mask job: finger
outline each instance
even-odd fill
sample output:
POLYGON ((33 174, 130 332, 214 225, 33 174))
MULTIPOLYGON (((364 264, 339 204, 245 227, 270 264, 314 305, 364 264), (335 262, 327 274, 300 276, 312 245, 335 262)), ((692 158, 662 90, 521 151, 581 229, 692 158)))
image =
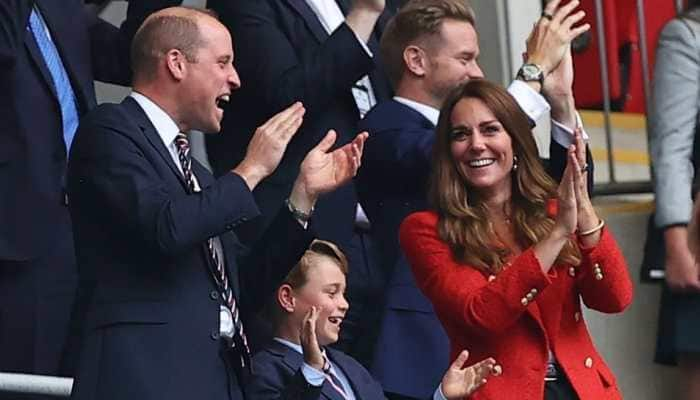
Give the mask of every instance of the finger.
POLYGON ((492 358, 487 359, 483 360, 473 366, 477 375, 477 379, 485 378, 492 374, 493 369, 496 365, 496 361, 492 358))
POLYGON ((368 138, 369 134, 368 132, 364 131, 357 135, 353 141, 353 142, 357 144, 360 152, 360 155, 363 154, 364 147, 365 143, 368 138))
POLYGON ((274 124, 269 126, 268 129, 272 132, 278 132, 282 138, 291 138, 301 125, 303 121, 303 117, 305 113, 305 109, 301 108, 290 115, 286 118, 278 121, 274 124))
POLYGON ((451 363, 450 368, 452 369, 461 370, 464 365, 468 359, 469 355, 469 351, 467 350, 463 350, 453 362, 451 363))
POLYGON ((561 25, 561 26, 567 30, 570 30, 573 25, 580 21, 584 18, 586 14, 584 10, 579 10, 579 11, 565 18, 561 25))
POLYGON ((572 163, 574 167, 574 175, 575 181, 574 188, 574 192, 578 207, 582 202, 583 198, 582 191, 582 186, 586 184, 582 183, 584 179, 580 164, 578 162, 575 155, 572 155, 572 163))
POLYGON ((325 137, 316 145, 313 151, 320 151, 324 153, 327 153, 335 143, 337 136, 336 131, 332 129, 327 132, 325 137))
POLYGON ((580 165, 582 166, 586 164, 586 146, 585 142, 583 138, 582 131, 581 127, 577 127, 574 132, 575 146, 576 144, 577 159, 580 165))
POLYGON ((561 1, 562 0, 553 0, 549 2, 548 2, 545 7, 543 13, 546 13, 550 15, 554 15, 555 11, 556 11, 558 6, 561 1))
POLYGON ((558 9, 555 14, 553 14, 552 22, 560 23, 580 4, 578 0, 573 0, 558 9))
POLYGON ((585 23, 570 30, 569 41, 573 40, 574 39, 584 33, 591 29, 591 25, 587 23, 585 23))
POLYGON ((296 102, 282 111, 276 114, 267 120, 260 128, 267 128, 272 126, 276 126, 280 121, 285 120, 298 111, 303 108, 302 102, 296 102))

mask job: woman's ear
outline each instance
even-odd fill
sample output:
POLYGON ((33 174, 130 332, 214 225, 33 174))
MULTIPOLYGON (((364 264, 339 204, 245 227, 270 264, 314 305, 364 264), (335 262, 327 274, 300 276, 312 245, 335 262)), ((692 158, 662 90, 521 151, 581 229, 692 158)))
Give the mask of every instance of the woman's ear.
POLYGON ((285 283, 281 285, 277 291, 277 301, 279 306, 284 310, 289 313, 294 312, 296 304, 296 300, 294 296, 294 290, 290 285, 285 283))

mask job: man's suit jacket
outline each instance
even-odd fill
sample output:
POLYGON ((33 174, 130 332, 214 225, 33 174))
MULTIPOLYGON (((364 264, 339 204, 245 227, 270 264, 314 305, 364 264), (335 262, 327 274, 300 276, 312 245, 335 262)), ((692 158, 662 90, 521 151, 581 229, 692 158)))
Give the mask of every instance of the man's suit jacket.
POLYGON ((560 368, 571 383, 579 399, 622 399, 614 376, 595 348, 582 315, 582 303, 591 309, 606 313, 619 313, 632 303, 633 289, 625 259, 610 232, 604 228, 598 244, 594 248, 582 249, 582 260, 578 266, 563 263, 556 265, 545 275, 532 247, 511 258, 507 268, 496 275, 490 275, 454 259, 451 248, 438 236, 438 215, 432 211, 415 213, 406 218, 400 228, 400 242, 421 289, 430 300, 451 341, 451 358, 455 359, 463 349, 469 348, 472 363, 493 356, 503 368, 503 374, 489 378, 487 383, 469 398, 475 399, 543 400, 548 349, 552 351, 560 368))
POLYGON ((77 111, 81 116, 96 105, 93 79, 127 85, 130 79, 129 55, 129 43, 140 23, 150 11, 178 2, 167 0, 133 2, 130 6, 127 20, 120 29, 85 13, 82 0, 7 0, 0 4, 0 90, 0 121, 0 181, 7 190, 0 191, 0 260, 27 260, 41 255, 49 244, 62 238, 55 236, 55 226, 62 223, 62 216, 66 214, 64 190, 67 159, 63 137, 60 109, 51 76, 32 34, 27 28, 32 5, 36 4, 40 10, 63 61, 76 97, 77 111))
MULTIPOLYGON (((376 105, 360 123, 360 128, 371 133, 365 145, 362 167, 358 173, 357 184, 360 201, 372 225, 373 242, 377 250, 380 270, 379 274, 385 281, 373 283, 375 302, 384 306, 377 330, 366 335, 369 342, 376 340, 374 359, 370 369, 387 391, 417 398, 429 398, 440 381, 442 375, 449 365, 449 341, 428 300, 419 290, 398 241, 399 226, 405 217, 414 212, 428 209, 427 198, 427 187, 431 166, 431 156, 435 135, 435 126, 419 112, 395 100, 390 100, 376 105)), ((567 151, 553 140, 550 149, 552 162, 548 166, 550 173, 560 176, 565 166, 567 151)))
MULTIPOLYGON (((255 129, 273 115, 296 101, 301 101, 307 109, 303 125, 292 140, 278 169, 258 186, 253 192, 267 224, 287 198, 304 155, 332 128, 338 131, 337 145, 342 145, 350 141, 357 132, 357 123, 360 117, 351 89, 360 78, 369 75, 377 99, 388 98, 389 86, 383 75, 378 69, 378 40, 387 15, 381 18, 369 43, 374 59, 368 55, 351 29, 344 23, 329 36, 305 0, 208 0, 208 6, 216 11, 232 33, 236 58, 234 62, 242 80, 242 88, 231 95, 231 103, 225 115, 221 134, 207 138, 209 159, 216 173, 224 173, 243 159, 247 145, 255 129)), ((333 241, 346 248, 353 233, 356 199, 354 184, 350 184, 320 199, 316 207, 316 230, 321 238, 333 241)), ((337 0, 341 10, 348 12, 349 0, 337 0)), ((255 236, 256 232, 242 232, 249 236, 255 236)), ((393 8, 389 5, 386 14, 393 8)))
POLYGON ((92 293, 87 304, 86 332, 73 394, 73 399, 148 399, 239 398, 241 381, 247 374, 234 368, 237 350, 223 351, 219 332, 219 311, 221 300, 211 273, 212 266, 206 250, 206 240, 217 235, 222 243, 230 281, 245 321, 266 299, 304 252, 312 238, 288 212, 281 212, 246 262, 237 262, 241 249, 233 230, 242 223, 259 215, 253 197, 242 178, 232 172, 215 180, 205 168, 193 160, 193 171, 203 190, 198 193, 188 195, 184 179, 152 124, 135 100, 128 98, 120 104, 102 105, 84 118, 75 140, 69 165, 68 188, 77 246, 76 250, 81 281, 92 293))
POLYGON ((0 311, 3 321, 0 325, 0 370, 54 374, 58 372, 58 360, 66 337, 70 310, 75 292, 76 278, 73 237, 69 213, 65 203, 65 178, 67 162, 59 103, 51 75, 32 33, 27 29, 30 13, 34 4, 38 7, 59 53, 74 92, 78 114, 82 116, 96 105, 93 79, 127 85, 130 79, 129 44, 141 21, 153 10, 181 2, 172 0, 131 1, 126 21, 118 28, 84 11, 83 0, 5 0, 0 2, 0 130, 0 273, 0 311))
MULTIPOLYGON (((253 366, 257 373, 246 389, 247 399, 252 400, 314 400, 318 399, 333 400, 344 400, 342 396, 326 381, 319 387, 312 386, 307 383, 301 372, 301 367, 303 363, 303 355, 287 346, 274 340, 253 357, 253 366)), ((335 366, 339 367, 349 380, 357 400, 383 400, 384 396, 382 388, 366 369, 351 357, 337 350, 326 348, 326 353, 335 366)))

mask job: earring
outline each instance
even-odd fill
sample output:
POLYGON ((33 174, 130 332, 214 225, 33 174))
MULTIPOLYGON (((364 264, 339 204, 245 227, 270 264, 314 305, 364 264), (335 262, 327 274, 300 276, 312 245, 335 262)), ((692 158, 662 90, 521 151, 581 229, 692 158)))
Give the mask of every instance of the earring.
POLYGON ((513 163, 512 170, 513 172, 517 171, 518 167, 518 160, 517 156, 514 155, 513 158, 513 163))

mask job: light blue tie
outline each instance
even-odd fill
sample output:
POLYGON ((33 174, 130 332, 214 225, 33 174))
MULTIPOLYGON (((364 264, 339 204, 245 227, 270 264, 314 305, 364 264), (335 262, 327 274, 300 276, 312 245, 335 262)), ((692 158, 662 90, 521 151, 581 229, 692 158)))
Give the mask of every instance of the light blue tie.
POLYGON ((74 93, 69 80, 68 75, 55 45, 48 35, 47 27, 43 19, 35 7, 30 14, 29 27, 35 39, 44 59, 46 65, 51 75, 58 98, 61 110, 63 131, 63 136, 66 148, 67 155, 78 125, 79 120, 74 93))

